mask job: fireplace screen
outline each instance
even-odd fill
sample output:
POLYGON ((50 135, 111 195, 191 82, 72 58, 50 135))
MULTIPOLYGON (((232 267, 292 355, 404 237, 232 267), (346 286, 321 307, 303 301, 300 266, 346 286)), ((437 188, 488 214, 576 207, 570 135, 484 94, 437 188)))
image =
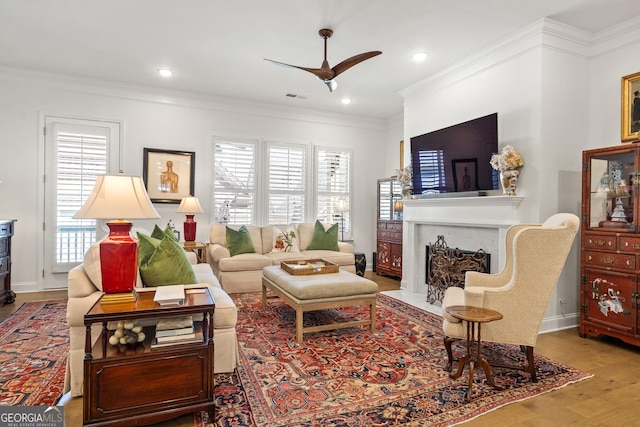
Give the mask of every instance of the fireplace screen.
POLYGON ((464 288, 465 271, 490 272, 490 255, 481 249, 475 251, 461 250, 457 248, 453 249, 448 247, 443 236, 439 235, 435 244, 426 246, 426 268, 427 302, 434 304, 441 305, 444 294, 446 289, 451 286, 456 286, 464 288))

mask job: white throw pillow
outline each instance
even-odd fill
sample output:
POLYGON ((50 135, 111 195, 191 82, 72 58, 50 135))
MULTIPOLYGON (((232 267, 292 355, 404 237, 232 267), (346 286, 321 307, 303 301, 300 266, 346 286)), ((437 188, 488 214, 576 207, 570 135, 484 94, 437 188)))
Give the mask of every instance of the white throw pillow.
POLYGON ((298 237, 294 228, 288 227, 284 232, 277 227, 273 227, 273 238, 272 253, 285 252, 300 252, 298 245, 298 237))

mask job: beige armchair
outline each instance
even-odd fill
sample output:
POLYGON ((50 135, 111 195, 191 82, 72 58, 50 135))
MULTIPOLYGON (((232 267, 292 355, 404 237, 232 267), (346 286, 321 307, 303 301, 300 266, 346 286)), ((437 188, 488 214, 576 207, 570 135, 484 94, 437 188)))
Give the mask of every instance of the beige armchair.
POLYGON ((530 373, 533 382, 537 381, 533 352, 542 320, 551 296, 564 266, 573 242, 579 228, 579 218, 573 214, 561 213, 552 216, 540 225, 524 224, 511 227, 506 232, 506 257, 504 269, 499 274, 488 274, 468 271, 465 276, 465 288, 452 287, 447 289, 443 301, 443 317, 444 343, 448 357, 446 369, 450 372, 452 365, 452 343, 457 340, 466 338, 466 324, 446 313, 446 307, 457 305, 467 305, 492 309, 503 314, 504 319, 484 324, 482 328, 482 341, 486 341, 519 345, 526 354, 527 363, 524 367, 501 366, 520 369, 530 373))

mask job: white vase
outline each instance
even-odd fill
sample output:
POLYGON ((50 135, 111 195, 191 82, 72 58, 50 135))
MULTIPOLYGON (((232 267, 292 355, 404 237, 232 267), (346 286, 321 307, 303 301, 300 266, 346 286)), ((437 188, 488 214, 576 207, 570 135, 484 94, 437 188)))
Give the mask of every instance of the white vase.
POLYGON ((500 178, 501 184, 503 191, 503 195, 508 196, 516 196, 516 189, 518 181, 519 175, 519 170, 505 170, 500 172, 500 178))

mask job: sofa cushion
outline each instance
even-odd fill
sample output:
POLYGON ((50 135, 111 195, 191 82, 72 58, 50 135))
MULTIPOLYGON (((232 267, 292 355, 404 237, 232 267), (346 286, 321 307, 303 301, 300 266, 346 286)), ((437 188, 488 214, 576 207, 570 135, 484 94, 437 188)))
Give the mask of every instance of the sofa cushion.
POLYGON ((139 268, 141 277, 145 286, 155 286, 197 283, 196 276, 184 250, 179 243, 171 238, 166 236, 161 240, 138 233, 139 245, 139 268))
POLYGON ((306 260, 310 259, 310 257, 300 252, 277 252, 273 253, 269 253, 264 255, 271 259, 273 265, 280 265, 281 261, 291 261, 306 260))
POLYGON ((306 250, 322 250, 339 251, 338 242, 338 233, 339 229, 337 223, 332 225, 326 229, 324 225, 319 221, 316 221, 313 234, 310 242, 306 250))
POLYGON ((237 231, 229 227, 226 227, 226 245, 229 250, 232 257, 239 254, 252 253, 256 253, 251 237, 247 228, 243 225, 237 231))
POLYGON ((354 265, 355 261, 355 257, 353 253, 343 252, 330 251, 326 250, 306 250, 301 253, 311 259, 322 259, 331 262, 340 266, 345 266, 354 265))
POLYGON ((277 227, 273 227, 273 233, 271 253, 288 252, 300 252, 298 245, 298 239, 296 231, 293 227, 288 227, 284 229, 281 229, 277 227))
POLYGON ((166 236, 167 236, 178 242, 179 240, 177 237, 169 227, 167 227, 163 230, 157 225, 155 225, 153 230, 150 236, 160 240, 166 236))
POLYGON ((228 272, 233 271, 249 271, 260 270, 267 266, 271 266, 272 262, 270 258, 262 254, 252 253, 246 253, 223 259, 219 263, 219 267, 220 271, 228 272))
POLYGON ((98 242, 93 244, 85 254, 83 261, 83 267, 86 274, 97 289, 101 291, 103 290, 102 281, 101 271, 100 254, 100 242, 98 242))

